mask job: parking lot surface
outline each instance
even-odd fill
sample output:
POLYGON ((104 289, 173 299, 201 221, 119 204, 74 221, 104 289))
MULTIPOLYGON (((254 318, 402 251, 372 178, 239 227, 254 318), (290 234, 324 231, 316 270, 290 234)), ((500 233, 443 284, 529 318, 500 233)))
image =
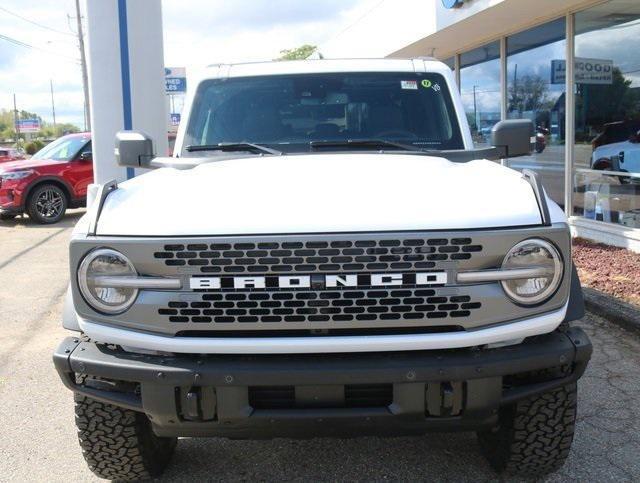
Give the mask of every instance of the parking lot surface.
MULTIPOLYGON (((43 227, 24 219, 0 223, 0 369, 0 481, 96 481, 83 460, 76 440, 71 393, 61 384, 51 362, 51 352, 66 333, 60 326, 62 303, 69 276, 67 264, 67 242, 79 214, 72 212, 58 225, 43 227)), ((271 441, 232 441, 216 439, 182 439, 163 481, 231 480, 350 481, 408 480, 452 481, 489 481, 498 479, 480 455, 474 435, 469 433, 454 434, 429 434, 423 437, 383 439, 365 438, 346 440, 321 439, 302 441, 280 439, 271 441)), ((579 387, 579 414, 573 450, 565 467, 546 481, 632 481, 640 478, 640 339, 594 316, 588 316, 578 324, 586 329, 594 344, 594 357, 579 387)))

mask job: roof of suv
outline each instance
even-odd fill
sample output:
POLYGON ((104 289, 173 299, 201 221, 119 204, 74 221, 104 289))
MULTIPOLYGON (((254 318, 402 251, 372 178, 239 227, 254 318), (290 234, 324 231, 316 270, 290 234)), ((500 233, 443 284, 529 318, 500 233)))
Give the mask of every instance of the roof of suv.
POLYGON ((336 72, 439 72, 449 69, 446 65, 434 59, 425 57, 413 59, 313 59, 290 61, 277 61, 231 64, 214 64, 207 67, 204 77, 238 77, 283 74, 325 73, 336 72))

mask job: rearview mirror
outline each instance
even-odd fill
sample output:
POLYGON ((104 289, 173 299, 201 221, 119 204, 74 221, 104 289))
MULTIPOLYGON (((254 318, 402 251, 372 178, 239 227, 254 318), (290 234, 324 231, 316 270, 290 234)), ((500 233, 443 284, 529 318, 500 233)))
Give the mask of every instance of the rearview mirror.
POLYGON ((152 139, 147 135, 138 131, 121 131, 116 134, 115 151, 116 160, 119 166, 148 168, 152 159, 154 158, 154 149, 152 139))
POLYGON ((534 125, 532 121, 526 119, 503 120, 494 125, 491 132, 492 145, 500 151, 500 157, 504 158, 508 158, 527 155, 531 154, 535 146, 535 136, 534 125))

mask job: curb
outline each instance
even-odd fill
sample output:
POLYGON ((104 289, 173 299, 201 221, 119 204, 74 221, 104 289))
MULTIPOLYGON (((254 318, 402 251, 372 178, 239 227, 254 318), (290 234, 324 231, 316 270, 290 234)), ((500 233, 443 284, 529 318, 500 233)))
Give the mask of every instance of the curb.
POLYGON ((636 334, 640 335, 640 308, 620 300, 597 290, 591 288, 583 287, 584 300, 586 309, 590 312, 600 316, 621 327, 636 334))

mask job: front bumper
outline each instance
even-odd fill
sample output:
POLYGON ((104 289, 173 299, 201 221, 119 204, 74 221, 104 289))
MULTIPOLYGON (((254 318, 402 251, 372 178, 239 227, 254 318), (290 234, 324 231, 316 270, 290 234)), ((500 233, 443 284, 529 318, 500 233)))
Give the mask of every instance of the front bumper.
POLYGON ((488 428, 496 424, 500 406, 574 382, 583 374, 592 353, 591 342, 582 330, 573 328, 566 332, 556 332, 530 338, 516 346, 493 349, 469 349, 384 353, 269 355, 184 355, 164 356, 135 354, 76 338, 65 338, 54 354, 55 365, 65 385, 80 395, 147 413, 157 434, 168 436, 224 436, 234 438, 341 436, 380 434, 417 434, 432 430, 466 430, 488 428), (90 384, 80 384, 81 375, 92 376, 90 384), (539 375, 541 370, 549 370, 544 378, 539 375))

